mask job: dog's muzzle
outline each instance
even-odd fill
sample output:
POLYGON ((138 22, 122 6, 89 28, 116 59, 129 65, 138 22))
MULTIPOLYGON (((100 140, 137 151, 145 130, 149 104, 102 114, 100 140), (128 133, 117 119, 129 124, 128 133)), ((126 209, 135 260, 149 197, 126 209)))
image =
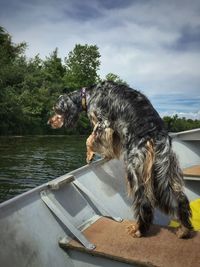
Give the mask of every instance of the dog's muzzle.
POLYGON ((59 115, 57 114, 53 116, 48 120, 47 124, 48 124, 49 126, 50 124, 53 129, 57 129, 62 127, 64 123, 64 115, 59 115))

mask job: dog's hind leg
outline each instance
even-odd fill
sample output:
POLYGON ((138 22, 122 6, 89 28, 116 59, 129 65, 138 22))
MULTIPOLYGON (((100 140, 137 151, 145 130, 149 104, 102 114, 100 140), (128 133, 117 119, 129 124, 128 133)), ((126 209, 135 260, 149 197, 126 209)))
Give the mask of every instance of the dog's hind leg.
MULTIPOLYGON (((133 204, 136 221, 136 225, 130 225, 128 228, 128 232, 134 237, 139 237, 147 232, 153 220, 153 201, 151 198, 151 194, 147 193, 151 191, 146 187, 150 186, 146 184, 146 180, 144 176, 144 167, 147 163, 148 159, 147 152, 147 147, 142 147, 144 148, 136 149, 132 150, 128 158, 127 173, 127 179, 129 187, 129 195, 133 195, 133 204)), ((151 174, 150 177, 151 180, 151 174)))

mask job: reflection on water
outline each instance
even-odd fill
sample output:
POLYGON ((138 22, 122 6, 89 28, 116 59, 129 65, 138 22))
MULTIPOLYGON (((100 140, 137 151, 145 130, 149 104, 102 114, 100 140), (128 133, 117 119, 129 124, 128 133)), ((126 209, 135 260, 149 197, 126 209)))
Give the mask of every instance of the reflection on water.
POLYGON ((35 136, 31 137, 0 137, 0 202, 4 201, 19 194, 53 179, 77 168, 86 164, 85 161, 85 156, 86 150, 85 145, 86 137, 74 136, 35 136))

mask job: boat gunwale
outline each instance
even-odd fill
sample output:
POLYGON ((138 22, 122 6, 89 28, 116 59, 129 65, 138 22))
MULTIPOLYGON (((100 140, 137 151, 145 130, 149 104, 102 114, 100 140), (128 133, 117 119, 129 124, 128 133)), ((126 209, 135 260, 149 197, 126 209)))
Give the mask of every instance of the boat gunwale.
POLYGON ((103 165, 103 164, 108 161, 104 159, 99 159, 89 164, 87 164, 83 166, 65 174, 53 179, 53 180, 50 181, 38 186, 23 193, 16 196, 1 203, 0 204, 0 210, 15 203, 33 194, 38 193, 39 193, 44 190, 47 189, 51 188, 51 184, 58 181, 58 183, 60 179, 68 179, 69 176, 74 176, 75 180, 81 173, 83 173, 87 172, 88 169, 91 169, 96 166, 103 165))
POLYGON ((200 128, 196 128, 196 129, 189 130, 178 132, 170 132, 169 134, 172 138, 177 137, 184 135, 191 134, 198 132, 200 132, 200 128))

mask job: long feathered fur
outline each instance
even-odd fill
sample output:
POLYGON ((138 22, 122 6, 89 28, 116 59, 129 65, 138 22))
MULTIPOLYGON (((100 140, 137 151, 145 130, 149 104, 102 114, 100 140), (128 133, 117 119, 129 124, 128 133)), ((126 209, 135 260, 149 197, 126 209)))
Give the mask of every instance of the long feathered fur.
MULTIPOLYGON (((113 134, 117 135, 118 144, 120 139, 119 151, 123 156, 126 169, 129 194, 133 196, 133 205, 137 222, 137 226, 131 229, 131 233, 136 236, 140 236, 146 232, 153 220, 153 211, 155 207, 159 207, 163 211, 176 217, 181 222, 181 229, 179 232, 179 237, 186 237, 192 228, 190 221, 191 213, 188 200, 183 190, 183 176, 176 156, 172 150, 170 137, 169 137, 162 120, 148 99, 140 92, 124 85, 120 85, 110 82, 104 82, 86 89, 87 99, 87 113, 93 126, 98 125, 98 129, 104 129, 104 133, 97 138, 93 136, 92 141, 96 146, 96 150, 104 148, 105 152, 106 142, 110 143, 109 149, 111 157, 115 157, 115 153, 113 149, 113 134), (109 129, 110 140, 106 137, 106 129, 109 129)), ((61 96, 56 106, 56 109, 63 119, 63 125, 68 127, 72 125, 77 121, 78 115, 82 110, 81 105, 81 94, 79 90, 70 94, 61 96)))

